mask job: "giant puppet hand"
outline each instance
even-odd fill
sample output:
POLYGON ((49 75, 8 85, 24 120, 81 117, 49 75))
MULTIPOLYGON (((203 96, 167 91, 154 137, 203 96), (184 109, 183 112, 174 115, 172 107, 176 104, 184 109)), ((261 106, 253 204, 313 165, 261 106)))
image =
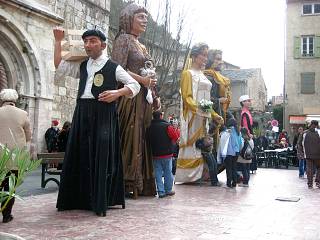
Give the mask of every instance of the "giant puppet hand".
POLYGON ((53 30, 54 37, 56 42, 61 42, 64 38, 64 29, 60 27, 55 27, 53 30))

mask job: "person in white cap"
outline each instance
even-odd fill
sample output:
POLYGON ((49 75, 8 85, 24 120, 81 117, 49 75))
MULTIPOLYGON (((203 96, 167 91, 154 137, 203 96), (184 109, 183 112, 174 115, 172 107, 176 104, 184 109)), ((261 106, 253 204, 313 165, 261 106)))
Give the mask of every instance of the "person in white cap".
POLYGON ((241 128, 245 128, 248 130, 248 134, 251 139, 253 136, 253 119, 250 111, 249 108, 251 105, 251 101, 252 99, 248 96, 250 95, 242 95, 241 97, 240 95, 239 101, 242 108, 241 117, 241 128))
MULTIPOLYGON (((27 112, 16 107, 15 103, 18 99, 18 94, 16 90, 12 89, 2 89, 0 93, 0 100, 1 104, 0 111, 0 143, 5 145, 11 150, 17 148, 21 149, 27 146, 31 140, 31 136, 30 121, 27 112)), ((18 168, 14 160, 9 160, 6 167, 10 170, 6 177, 3 181, 0 186, 0 191, 3 187, 4 191, 9 191, 9 175, 14 174, 17 178, 18 174, 18 168)), ((7 223, 13 220, 13 217, 11 213, 16 198, 11 198, 2 213, 3 217, 3 223, 7 223)), ((5 202, 1 203, 2 208, 5 202)), ((0 150, 1 153, 1 147, 0 150)))

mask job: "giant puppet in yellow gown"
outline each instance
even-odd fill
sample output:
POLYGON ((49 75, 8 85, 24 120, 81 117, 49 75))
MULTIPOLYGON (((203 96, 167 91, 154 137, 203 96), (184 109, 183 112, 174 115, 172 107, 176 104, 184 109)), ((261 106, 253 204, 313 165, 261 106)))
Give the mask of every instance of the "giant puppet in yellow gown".
MULTIPOLYGON (((225 124, 229 118, 234 117, 228 111, 229 106, 231 101, 231 88, 230 81, 227 77, 223 76, 220 72, 223 65, 222 56, 222 50, 211 50, 211 48, 208 52, 208 59, 206 67, 204 73, 207 78, 212 84, 211 93, 210 91, 211 99, 213 103, 213 108, 219 115, 223 117, 225 124)), ((213 151, 216 152, 219 141, 219 131, 220 123, 212 121, 214 128, 212 131, 213 137, 215 141, 213 151)))
MULTIPOLYGON (((222 122, 222 118, 214 111, 207 113, 202 112, 198 105, 201 100, 210 100, 210 93, 212 84, 206 77, 201 70, 194 68, 192 64, 191 68, 183 71, 181 77, 180 83, 181 97, 181 113, 180 115, 181 125, 179 151, 177 162, 176 183, 194 182, 202 178, 205 163, 200 149, 196 148, 195 144, 197 140, 205 135, 207 131, 207 119, 211 118, 218 122, 222 122)), ((201 51, 197 52, 195 48, 201 49, 201 45, 195 45, 191 51, 195 51, 194 56, 190 56, 194 58, 201 54, 201 51)))

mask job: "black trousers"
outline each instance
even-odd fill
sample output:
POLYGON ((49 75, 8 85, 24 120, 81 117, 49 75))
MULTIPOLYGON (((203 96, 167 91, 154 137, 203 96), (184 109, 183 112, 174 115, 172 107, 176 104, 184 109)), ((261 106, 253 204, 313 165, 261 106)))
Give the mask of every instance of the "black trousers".
POLYGON ((217 184, 218 182, 217 173, 218 175, 217 168, 217 162, 214 156, 211 152, 202 152, 202 154, 204 158, 208 165, 210 178, 211 184, 217 184))
POLYGON ((236 184, 237 182, 237 162, 238 156, 233 156, 227 155, 227 156, 224 162, 226 169, 227 181, 227 185, 236 184))
MULTIPOLYGON (((15 200, 14 196, 13 198, 10 199, 7 205, 3 211, 2 213, 3 217, 3 219, 9 218, 11 214, 12 210, 15 200)), ((4 189, 4 191, 9 191, 9 176, 13 173, 17 178, 18 176, 18 171, 16 170, 12 170, 8 172, 5 179, 1 184, 0 189, 4 189)), ((1 208, 5 205, 6 201, 5 199, 5 201, 1 203, 1 208)))

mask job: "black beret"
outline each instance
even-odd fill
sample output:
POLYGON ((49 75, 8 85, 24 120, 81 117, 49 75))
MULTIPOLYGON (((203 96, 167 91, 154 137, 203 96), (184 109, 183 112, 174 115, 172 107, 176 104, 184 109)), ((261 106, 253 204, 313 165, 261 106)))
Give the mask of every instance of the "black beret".
POLYGON ((93 30, 88 30, 83 33, 82 38, 83 40, 86 37, 91 36, 95 36, 100 38, 103 42, 106 41, 106 37, 105 34, 100 31, 101 30, 95 29, 91 29, 93 30))

